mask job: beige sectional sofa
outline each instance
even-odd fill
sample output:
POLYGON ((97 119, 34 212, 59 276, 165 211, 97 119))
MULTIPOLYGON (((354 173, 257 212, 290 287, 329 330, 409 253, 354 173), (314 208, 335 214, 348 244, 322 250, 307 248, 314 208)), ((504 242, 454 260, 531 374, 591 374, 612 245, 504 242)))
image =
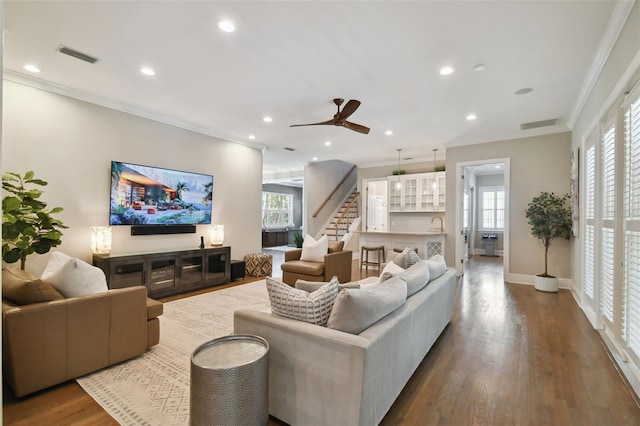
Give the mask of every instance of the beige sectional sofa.
POLYGON ((455 304, 456 282, 455 271, 447 270, 443 274, 409 297, 402 306, 357 335, 295 320, 269 313, 246 310, 234 312, 234 333, 260 335, 270 343, 269 413, 279 419, 292 425, 375 425, 381 421, 415 370, 452 318, 455 304))

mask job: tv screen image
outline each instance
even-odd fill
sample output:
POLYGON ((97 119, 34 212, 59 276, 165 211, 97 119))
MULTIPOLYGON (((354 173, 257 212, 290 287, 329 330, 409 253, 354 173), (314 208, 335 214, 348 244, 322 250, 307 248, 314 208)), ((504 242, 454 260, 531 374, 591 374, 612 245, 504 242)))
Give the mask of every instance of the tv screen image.
POLYGON ((111 161, 110 217, 109 225, 158 225, 211 224, 211 219, 213 192, 213 176, 115 161, 111 161))

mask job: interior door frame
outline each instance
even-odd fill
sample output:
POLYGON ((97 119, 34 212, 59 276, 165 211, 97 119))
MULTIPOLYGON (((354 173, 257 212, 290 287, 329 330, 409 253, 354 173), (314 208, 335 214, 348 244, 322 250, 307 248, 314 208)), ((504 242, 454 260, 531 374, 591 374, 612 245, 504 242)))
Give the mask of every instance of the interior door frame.
POLYGON ((462 162, 456 163, 456 196, 455 225, 456 233, 454 238, 455 252, 455 261, 456 273, 459 277, 463 272, 463 265, 461 261, 463 257, 462 237, 463 233, 463 188, 464 182, 463 177, 464 168, 468 166, 474 166, 500 163, 504 164, 504 180, 505 202, 505 222, 503 248, 503 280, 507 282, 507 278, 510 274, 509 266, 510 238, 510 215, 511 211, 510 200, 510 158, 499 158, 495 159, 491 159, 462 162))

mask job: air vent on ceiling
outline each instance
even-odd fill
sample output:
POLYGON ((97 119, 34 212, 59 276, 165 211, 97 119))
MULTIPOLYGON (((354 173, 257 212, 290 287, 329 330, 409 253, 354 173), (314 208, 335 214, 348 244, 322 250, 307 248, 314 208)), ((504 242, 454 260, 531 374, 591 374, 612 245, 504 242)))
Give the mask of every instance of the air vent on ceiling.
POLYGON ((295 149, 290 147, 284 147, 285 150, 290 151, 295 151, 295 149))
POLYGON ((60 52, 76 58, 90 63, 93 64, 97 62, 98 58, 89 55, 78 51, 65 46, 60 46, 58 49, 60 52))
POLYGON ((552 126, 556 125, 558 123, 558 119, 557 118, 555 119, 551 119, 534 122, 524 123, 521 124, 521 130, 525 130, 530 129, 543 127, 552 126))

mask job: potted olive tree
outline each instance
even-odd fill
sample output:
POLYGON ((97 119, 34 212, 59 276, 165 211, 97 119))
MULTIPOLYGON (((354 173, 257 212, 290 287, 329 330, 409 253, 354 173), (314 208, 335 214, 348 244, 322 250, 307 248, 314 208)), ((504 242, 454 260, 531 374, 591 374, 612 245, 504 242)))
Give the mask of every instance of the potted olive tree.
POLYGON ((542 291, 555 292, 558 290, 558 278, 548 274, 548 252, 553 240, 559 238, 570 239, 572 226, 571 207, 568 205, 569 195, 558 196, 553 193, 543 192, 538 196, 534 197, 526 210, 526 216, 531 227, 531 232, 533 236, 541 241, 544 247, 544 273, 536 275, 535 280, 535 288, 542 291))
POLYGON ((3 174, 2 181, 2 189, 11 194, 4 197, 2 201, 2 259, 8 263, 14 263, 20 260, 22 270, 25 269, 26 257, 33 253, 43 254, 49 252, 51 248, 61 244, 62 229, 69 228, 60 221, 51 215, 64 211, 60 206, 47 210, 47 204, 38 198, 43 194, 39 188, 27 188, 27 185, 46 186, 48 182, 34 178, 34 171, 29 171, 23 176, 17 173, 8 172, 3 174))

